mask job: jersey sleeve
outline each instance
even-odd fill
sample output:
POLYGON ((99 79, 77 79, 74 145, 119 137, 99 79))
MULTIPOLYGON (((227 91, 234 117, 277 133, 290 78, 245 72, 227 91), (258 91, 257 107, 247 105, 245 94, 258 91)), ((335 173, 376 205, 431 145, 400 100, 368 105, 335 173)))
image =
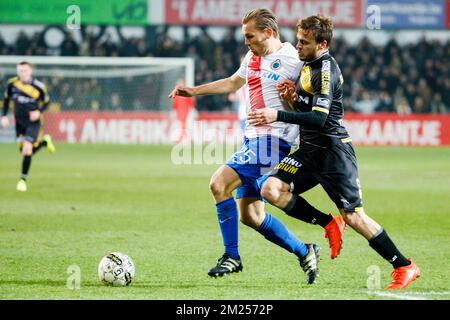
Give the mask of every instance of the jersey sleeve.
POLYGON ((4 95, 4 99, 8 99, 10 98, 11 84, 9 81, 5 89, 4 95))
POLYGON ((322 65, 320 71, 315 74, 312 79, 312 83, 314 92, 312 108, 312 111, 317 111, 329 114, 331 104, 333 95, 332 88, 333 88, 332 84, 335 79, 333 79, 334 76, 331 69, 331 60, 327 59, 322 61, 322 65))
POLYGON ((10 82, 8 82, 8 83, 5 90, 4 95, 3 106, 2 111, 2 115, 5 116, 7 115, 9 107, 10 96, 11 94, 12 83, 10 82))

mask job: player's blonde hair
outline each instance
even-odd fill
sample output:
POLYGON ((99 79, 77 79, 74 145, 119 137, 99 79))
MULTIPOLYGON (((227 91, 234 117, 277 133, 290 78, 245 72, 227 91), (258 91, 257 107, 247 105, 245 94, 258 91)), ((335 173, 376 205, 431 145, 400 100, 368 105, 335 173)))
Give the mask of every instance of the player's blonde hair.
POLYGON ((300 29, 307 31, 311 31, 313 34, 316 42, 320 44, 323 40, 327 40, 327 46, 329 46, 333 35, 333 23, 331 18, 319 14, 304 19, 300 19, 297 24, 297 30, 300 29))
POLYGON ((278 20, 272 11, 268 9, 252 9, 245 14, 242 20, 242 24, 245 24, 253 20, 255 21, 255 25, 256 29, 262 31, 266 29, 270 29, 273 30, 274 36, 275 38, 279 38, 279 31, 278 20))
POLYGON ((17 66, 22 65, 27 65, 31 68, 33 68, 33 65, 27 61, 22 61, 18 63, 17 66))

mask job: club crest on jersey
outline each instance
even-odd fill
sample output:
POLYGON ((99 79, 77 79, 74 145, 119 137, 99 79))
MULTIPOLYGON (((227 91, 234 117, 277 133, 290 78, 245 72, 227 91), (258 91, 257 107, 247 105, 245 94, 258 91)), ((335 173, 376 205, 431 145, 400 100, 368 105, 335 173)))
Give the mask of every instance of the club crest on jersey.
POLYGON ((275 60, 273 63, 272 61, 271 68, 273 70, 277 70, 281 68, 281 63, 280 59, 275 60))

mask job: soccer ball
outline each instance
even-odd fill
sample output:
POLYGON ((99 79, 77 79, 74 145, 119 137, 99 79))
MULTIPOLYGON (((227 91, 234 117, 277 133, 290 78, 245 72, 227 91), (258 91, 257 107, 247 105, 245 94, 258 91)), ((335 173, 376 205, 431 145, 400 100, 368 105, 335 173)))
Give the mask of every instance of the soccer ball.
POLYGON ((122 253, 116 252, 112 252, 102 258, 99 264, 98 269, 98 274, 100 281, 107 285, 120 286, 128 286, 131 282, 135 276, 135 267, 133 262, 130 257, 122 253))

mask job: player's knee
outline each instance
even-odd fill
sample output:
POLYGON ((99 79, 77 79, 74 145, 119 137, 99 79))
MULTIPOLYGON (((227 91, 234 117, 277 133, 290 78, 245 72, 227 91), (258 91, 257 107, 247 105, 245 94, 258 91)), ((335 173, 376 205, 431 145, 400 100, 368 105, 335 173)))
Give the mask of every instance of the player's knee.
POLYGON ((262 197, 272 204, 276 204, 277 203, 281 193, 279 188, 273 184, 269 181, 264 184, 262 189, 261 192, 262 197))
POLYGON ((215 197, 223 195, 225 192, 225 185, 219 181, 215 179, 211 179, 209 186, 209 188, 211 192, 215 197))
POLYGON ((23 156, 31 156, 33 153, 33 147, 31 143, 24 143, 21 150, 23 156))

